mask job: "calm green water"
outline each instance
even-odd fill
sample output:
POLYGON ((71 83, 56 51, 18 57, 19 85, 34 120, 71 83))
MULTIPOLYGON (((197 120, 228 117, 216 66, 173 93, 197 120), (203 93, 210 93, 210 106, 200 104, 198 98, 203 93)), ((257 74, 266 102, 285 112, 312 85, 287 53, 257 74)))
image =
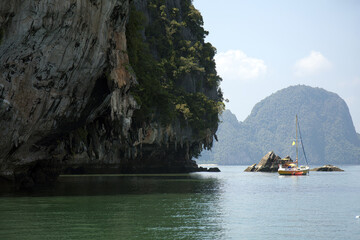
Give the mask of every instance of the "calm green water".
POLYGON ((101 176, 61 177, 59 183, 52 189, 39 189, 34 192, 23 193, 0 191, 0 239, 360 239, 360 219, 356 219, 355 215, 360 215, 360 166, 343 166, 346 172, 327 173, 311 172, 309 176, 295 176, 283 177, 270 173, 243 173, 245 166, 221 167, 222 173, 200 173, 185 175, 129 176, 101 176))

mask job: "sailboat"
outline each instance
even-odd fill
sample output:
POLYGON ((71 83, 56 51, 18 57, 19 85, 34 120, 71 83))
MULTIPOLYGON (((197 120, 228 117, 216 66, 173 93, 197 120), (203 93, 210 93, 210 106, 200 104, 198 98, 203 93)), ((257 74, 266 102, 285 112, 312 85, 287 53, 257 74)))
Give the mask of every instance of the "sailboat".
POLYGON ((299 132, 301 143, 302 148, 306 162, 307 162, 307 160, 303 144, 302 143, 300 128, 297 115, 296 116, 296 143, 295 141, 296 147, 296 161, 294 162, 288 157, 285 158, 280 160, 282 162, 279 164, 278 173, 281 175, 305 175, 309 174, 310 169, 308 165, 298 167, 298 162, 298 132, 299 132))

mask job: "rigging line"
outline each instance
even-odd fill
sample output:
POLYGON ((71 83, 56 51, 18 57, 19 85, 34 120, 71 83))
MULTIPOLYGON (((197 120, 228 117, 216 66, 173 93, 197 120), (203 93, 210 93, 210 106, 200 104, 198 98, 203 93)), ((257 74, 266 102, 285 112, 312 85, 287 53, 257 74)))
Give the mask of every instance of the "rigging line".
POLYGON ((300 138, 301 144, 303 151, 304 155, 307 165, 309 165, 308 162, 304 148, 303 142, 300 129, 299 120, 298 122, 298 126, 300 138))

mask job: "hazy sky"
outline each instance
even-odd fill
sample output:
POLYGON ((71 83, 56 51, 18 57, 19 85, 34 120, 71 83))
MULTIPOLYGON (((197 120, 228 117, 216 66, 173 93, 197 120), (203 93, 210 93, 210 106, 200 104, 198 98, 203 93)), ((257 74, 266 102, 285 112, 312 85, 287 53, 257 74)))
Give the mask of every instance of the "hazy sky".
POLYGON ((194 5, 202 14, 205 22, 204 26, 210 33, 207 38, 217 49, 216 61, 218 73, 223 79, 221 86, 224 92, 224 96, 231 101, 226 106, 242 121, 250 114, 253 107, 256 103, 275 92, 292 85, 303 84, 324 89, 336 93, 345 100, 349 107, 356 130, 360 133, 360 1, 356 0, 225 0, 193 0, 194 5))

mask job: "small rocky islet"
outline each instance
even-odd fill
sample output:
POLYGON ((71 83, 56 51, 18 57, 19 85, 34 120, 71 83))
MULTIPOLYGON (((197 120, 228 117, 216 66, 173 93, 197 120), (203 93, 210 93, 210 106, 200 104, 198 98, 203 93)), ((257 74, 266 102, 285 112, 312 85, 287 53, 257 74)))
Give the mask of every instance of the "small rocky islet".
POLYGON ((344 171, 344 170, 336 166, 328 164, 329 165, 325 165, 321 167, 311 169, 310 171, 344 171))
POLYGON ((278 156, 272 151, 270 151, 262 158, 258 164, 254 164, 250 166, 243 171, 247 172, 277 172, 279 163, 280 163, 281 158, 278 156))

